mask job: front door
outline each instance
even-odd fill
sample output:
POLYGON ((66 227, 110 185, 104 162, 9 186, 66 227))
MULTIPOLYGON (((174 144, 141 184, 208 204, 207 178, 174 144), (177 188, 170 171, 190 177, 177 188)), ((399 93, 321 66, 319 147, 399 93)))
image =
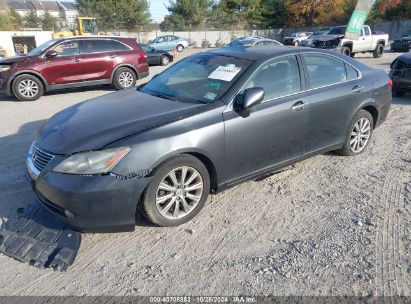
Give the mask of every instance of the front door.
POLYGON ((42 73, 49 85, 62 85, 71 83, 82 82, 83 78, 81 69, 78 61, 80 56, 79 51, 79 42, 76 40, 68 40, 61 43, 49 50, 50 51, 55 51, 58 55, 54 57, 50 58, 44 57, 44 67, 42 73))
POLYGON ((306 120, 307 116, 304 105, 299 65, 295 56, 286 56, 266 63, 258 70, 244 88, 260 87, 265 90, 265 97, 263 102, 255 107, 247 118, 232 110, 226 111, 223 115, 225 124, 226 174, 225 179, 230 183, 246 177, 258 171, 271 168, 273 166, 304 155, 306 142, 306 120))

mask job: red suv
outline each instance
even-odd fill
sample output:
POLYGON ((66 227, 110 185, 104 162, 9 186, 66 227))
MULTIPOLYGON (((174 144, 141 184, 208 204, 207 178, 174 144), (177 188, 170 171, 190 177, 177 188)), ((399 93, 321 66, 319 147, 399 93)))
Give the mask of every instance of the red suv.
POLYGON ((72 37, 56 39, 46 42, 30 52, 27 56, 21 56, 9 58, 0 61, 0 90, 5 93, 14 95, 20 101, 33 101, 39 99, 45 91, 74 87, 80 87, 105 84, 112 84, 118 89, 125 89, 134 86, 137 80, 148 76, 149 72, 146 53, 140 47, 135 39, 119 37, 72 37))

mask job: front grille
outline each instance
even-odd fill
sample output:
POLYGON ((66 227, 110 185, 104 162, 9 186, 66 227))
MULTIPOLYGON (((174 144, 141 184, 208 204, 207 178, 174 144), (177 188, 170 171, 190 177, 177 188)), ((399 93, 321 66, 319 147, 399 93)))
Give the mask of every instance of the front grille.
POLYGON ((317 48, 327 48, 331 47, 336 46, 336 41, 332 40, 327 41, 323 41, 315 40, 313 43, 313 45, 317 48))
POLYGON ((41 172, 45 167, 54 157, 55 156, 51 154, 44 151, 40 149, 35 146, 33 146, 32 155, 32 160, 33 164, 36 168, 38 170, 41 172))

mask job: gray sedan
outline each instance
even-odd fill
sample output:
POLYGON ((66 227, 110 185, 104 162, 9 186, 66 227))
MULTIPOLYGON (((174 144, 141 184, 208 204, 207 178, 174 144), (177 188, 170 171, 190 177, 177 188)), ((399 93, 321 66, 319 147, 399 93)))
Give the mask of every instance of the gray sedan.
POLYGON ((216 193, 245 181, 259 177, 316 154, 333 151, 345 156, 358 156, 368 147, 374 129, 384 122, 391 106, 392 82, 383 71, 373 70, 346 56, 323 50, 281 47, 261 47, 237 49, 225 48, 197 54, 180 61, 140 87, 114 93, 75 105, 54 116, 39 131, 28 154, 27 167, 39 200, 46 208, 79 230, 88 231, 114 231, 134 229, 136 212, 144 214, 149 221, 161 226, 173 226, 185 223, 198 214, 205 204, 210 193, 216 193))
POLYGON ((226 45, 228 47, 256 47, 269 46, 274 47, 278 46, 282 46, 284 45, 280 42, 276 40, 264 38, 256 37, 241 37, 243 38, 234 40, 226 45))

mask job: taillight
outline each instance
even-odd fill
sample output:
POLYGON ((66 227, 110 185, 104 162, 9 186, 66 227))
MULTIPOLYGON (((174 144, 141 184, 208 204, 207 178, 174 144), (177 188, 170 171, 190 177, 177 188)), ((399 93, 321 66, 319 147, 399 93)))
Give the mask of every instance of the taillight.
POLYGON ((140 51, 139 56, 144 57, 142 58, 147 58, 147 55, 145 51, 140 51))
POLYGON ((388 85, 391 90, 393 87, 393 83, 392 79, 389 79, 388 81, 388 85))

